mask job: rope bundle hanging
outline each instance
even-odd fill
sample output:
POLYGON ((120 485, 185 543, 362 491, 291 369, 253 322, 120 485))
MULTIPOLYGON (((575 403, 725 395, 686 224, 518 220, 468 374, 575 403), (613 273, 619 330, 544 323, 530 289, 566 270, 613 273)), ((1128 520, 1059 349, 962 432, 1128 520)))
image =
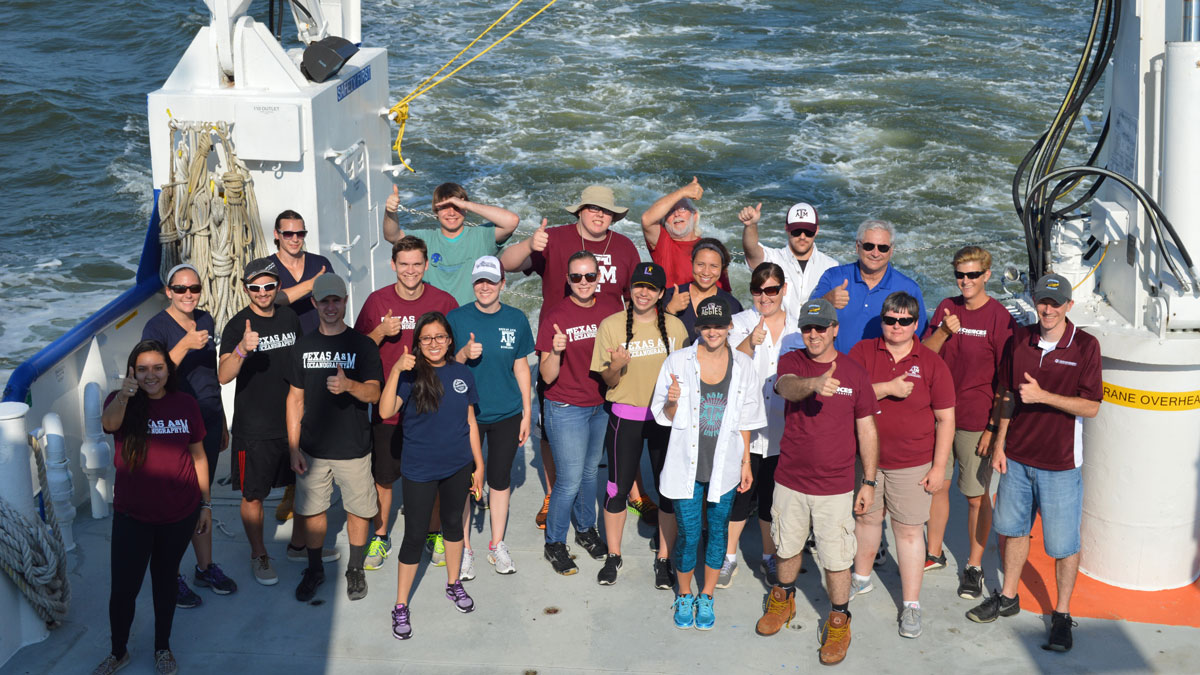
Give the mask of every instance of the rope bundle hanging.
MULTIPOLYGON (((71 596, 67 570, 67 556, 51 499, 43 499, 48 525, 35 518, 32 522, 11 504, 0 496, 0 568, 13 582, 27 599, 39 617, 51 627, 55 627, 66 618, 71 596)), ((33 448, 42 495, 49 496, 49 491, 41 442, 33 438, 33 448)))

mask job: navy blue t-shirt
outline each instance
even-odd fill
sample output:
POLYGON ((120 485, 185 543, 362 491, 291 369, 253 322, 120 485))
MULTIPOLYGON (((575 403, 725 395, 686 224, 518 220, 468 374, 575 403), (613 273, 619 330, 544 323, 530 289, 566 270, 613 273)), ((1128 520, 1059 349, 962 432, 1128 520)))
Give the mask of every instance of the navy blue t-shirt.
POLYGON ((447 316, 454 338, 456 350, 461 350, 469 340, 472 333, 483 348, 481 358, 466 362, 476 380, 487 385, 479 393, 479 423, 493 423, 522 413, 523 409, 520 390, 514 372, 514 361, 521 358, 523 367, 527 367, 524 360, 534 349, 533 335, 526 315, 516 308, 502 304, 497 312, 490 314, 482 312, 474 302, 454 309, 447 316))
MULTIPOLYGON (((179 390, 195 398, 204 413, 222 410, 221 390, 217 375, 217 355, 216 342, 218 337, 213 317, 205 311, 197 309, 192 314, 198 330, 207 330, 210 338, 205 347, 199 350, 190 350, 176 369, 179 390)), ((142 331, 142 340, 152 339, 160 341, 171 351, 189 332, 175 320, 167 311, 163 310, 148 320, 142 331)))
POLYGON ((435 370, 443 386, 444 394, 438 409, 433 412, 419 413, 412 397, 415 371, 407 371, 401 375, 396 394, 403 402, 400 412, 403 435, 403 458, 401 470, 404 477, 415 482, 429 482, 451 476, 473 461, 469 434, 468 407, 478 404, 479 396, 474 377, 465 365, 451 361, 435 370))
MULTIPOLYGON (((697 318, 693 304, 690 300, 683 311, 676 315, 683 323, 687 332, 689 344, 695 341, 697 334, 695 323, 697 318)), ((744 310, 741 303, 731 294, 718 287, 715 296, 724 298, 730 305, 734 315, 744 310)), ((676 293, 690 290, 690 283, 666 289, 662 300, 664 307, 673 298, 676 293)))
MULTIPOLYGON (((323 256, 305 251, 304 260, 304 269, 300 279, 295 279, 280 260, 278 254, 273 254, 269 257, 274 263, 279 273, 279 290, 283 291, 315 277, 323 268, 326 273, 335 273, 331 262, 323 256)), ((297 314, 300 319, 302 329, 305 334, 313 332, 318 328, 319 320, 315 307, 312 302, 311 293, 303 296, 290 304, 290 308, 297 314)), ((280 292, 280 300, 286 303, 286 297, 280 292)))

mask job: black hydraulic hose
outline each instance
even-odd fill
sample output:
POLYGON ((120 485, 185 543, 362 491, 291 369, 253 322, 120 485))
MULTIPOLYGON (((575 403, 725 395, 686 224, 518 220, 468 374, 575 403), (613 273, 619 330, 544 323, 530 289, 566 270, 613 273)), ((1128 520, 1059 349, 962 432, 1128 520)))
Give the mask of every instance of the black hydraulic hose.
MULTIPOLYGON (((1069 205, 1051 213, 1055 217, 1062 217, 1080 207, 1093 197, 1105 180, 1107 176, 1100 175, 1092 184, 1085 193, 1069 205)), ((1106 117, 1105 122, 1094 149, 1086 164, 1088 166, 1095 166, 1099 155, 1105 144, 1110 127, 1110 118, 1106 117)), ((1055 200, 1050 200, 1053 205, 1055 200)))

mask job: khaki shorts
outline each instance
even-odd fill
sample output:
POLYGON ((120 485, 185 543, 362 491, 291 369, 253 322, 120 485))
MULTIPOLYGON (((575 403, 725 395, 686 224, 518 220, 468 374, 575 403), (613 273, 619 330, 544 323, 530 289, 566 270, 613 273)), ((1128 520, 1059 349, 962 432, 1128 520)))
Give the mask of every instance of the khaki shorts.
POLYGON ((977 497, 986 493, 991 480, 992 472, 990 458, 979 457, 975 452, 983 431, 967 431, 959 429, 955 431, 952 461, 947 462, 946 482, 953 479, 954 467, 957 462, 959 470, 958 488, 965 497, 977 497))
POLYGON ((372 472, 372 459, 370 455, 354 459, 338 460, 315 458, 302 451, 307 467, 306 473, 297 476, 293 509, 297 515, 314 516, 325 512, 330 507, 334 484, 340 489, 344 508, 346 512, 362 518, 373 518, 378 512, 378 499, 372 472))
POLYGON ((818 561, 822 568, 831 572, 839 572, 851 568, 857 549, 857 542, 854 534, 853 493, 849 492, 840 495, 816 496, 798 492, 776 483, 773 494, 771 536, 777 548, 777 556, 782 559, 792 558, 802 553, 811 528, 815 538, 818 561))
POLYGON ((923 525, 929 518, 932 495, 926 492, 920 482, 930 470, 933 463, 929 462, 919 466, 893 470, 878 469, 877 474, 877 484, 872 505, 867 509, 866 514, 875 513, 886 506, 888 514, 897 522, 910 525, 923 525))

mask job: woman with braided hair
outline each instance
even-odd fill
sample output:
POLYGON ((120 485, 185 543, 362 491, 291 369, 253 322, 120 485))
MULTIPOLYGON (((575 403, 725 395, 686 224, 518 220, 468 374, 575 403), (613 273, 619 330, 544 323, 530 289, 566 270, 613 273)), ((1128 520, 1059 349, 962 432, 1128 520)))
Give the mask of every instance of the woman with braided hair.
MULTIPOLYGON (((669 429, 656 424, 649 407, 658 373, 669 352, 682 346, 688 335, 681 321, 666 312, 661 302, 666 281, 664 269, 656 263, 638 263, 631 278, 631 300, 626 310, 605 318, 598 327, 590 369, 598 373, 607 386, 606 401, 608 420, 604 443, 608 467, 608 478, 604 516, 608 553, 597 580, 602 585, 613 585, 622 564, 621 541, 626 514, 626 499, 638 471, 643 443, 648 447, 653 473, 657 477, 662 470, 669 438, 669 429)), ((656 589, 671 590, 675 581, 670 561, 670 547, 674 542, 676 530, 672 504, 663 498, 659 505, 658 554, 654 564, 656 589)))

